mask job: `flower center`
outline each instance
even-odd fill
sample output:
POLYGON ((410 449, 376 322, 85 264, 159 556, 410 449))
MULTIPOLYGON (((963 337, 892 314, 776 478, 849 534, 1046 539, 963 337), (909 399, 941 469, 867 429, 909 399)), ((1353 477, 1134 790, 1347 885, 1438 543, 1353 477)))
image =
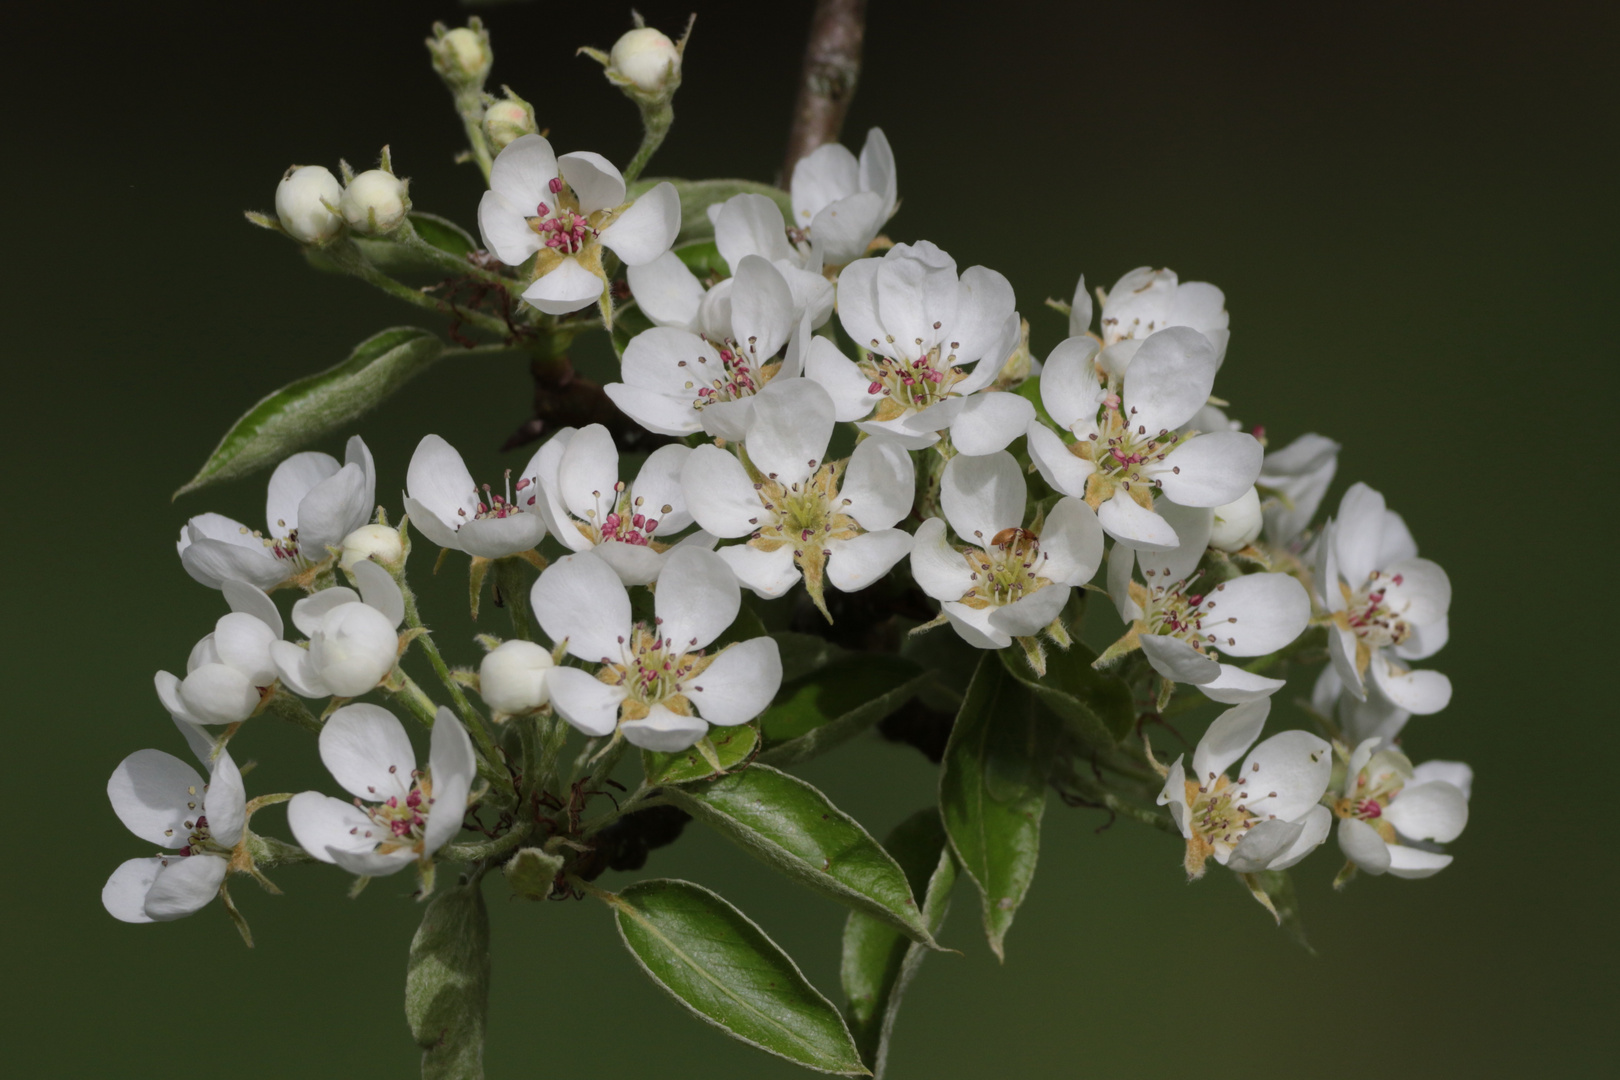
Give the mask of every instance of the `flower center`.
POLYGON ((1341 582, 1340 589, 1346 603, 1346 609, 1335 614, 1334 619, 1341 626, 1357 635, 1360 642, 1369 650, 1401 644, 1410 635, 1411 627, 1385 604, 1388 584, 1400 586, 1404 579, 1398 574, 1386 579, 1381 571, 1374 571, 1360 590, 1354 591, 1341 582))
POLYGON ((751 337, 744 347, 729 338, 711 342, 718 350, 720 362, 717 368, 704 353, 697 356, 695 364, 681 359, 678 363, 688 377, 683 387, 696 396, 692 406, 699 410, 711 404, 736 400, 755 395, 775 374, 780 365, 772 363, 763 364, 757 354, 756 339, 751 337))
MULTIPOLYGON (((431 777, 417 770, 411 774, 411 786, 379 803, 369 805, 356 798, 353 803, 370 819, 371 827, 354 826, 349 833, 377 843, 377 851, 384 854, 404 848, 419 850, 423 840, 428 811, 433 802, 431 777)), ((390 773, 397 771, 397 766, 390 766, 390 773)))
MULTIPOLYGON (((942 346, 935 346, 917 360, 893 358, 869 351, 858 367, 869 378, 868 395, 881 397, 875 418, 879 421, 893 419, 911 411, 918 411, 954 395, 950 389, 966 376, 955 364, 955 352, 949 352, 942 346)), ((960 344, 951 341, 949 348, 953 350, 960 344)))
POLYGON ((649 546, 661 520, 672 512, 673 506, 664 504, 654 512, 650 512, 643 497, 633 495, 623 481, 618 481, 606 500, 607 510, 603 512, 604 494, 593 491, 593 497, 598 500, 598 507, 586 510, 586 522, 578 523, 582 533, 594 543, 613 540, 637 546, 649 546))
POLYGON ((661 705, 678 715, 691 715, 690 704, 679 688, 682 681, 703 671, 713 659, 700 649, 688 654, 681 644, 667 640, 662 636, 661 619, 655 619, 652 630, 642 621, 634 625, 628 644, 621 636, 622 659, 616 663, 605 657, 598 678, 605 683, 626 688, 628 695, 620 709, 620 721, 644 718, 654 705, 661 705))
POLYGON ((1052 583, 1040 574, 1048 557, 1039 550, 1039 538, 1035 533, 1019 528, 1009 528, 995 535, 988 549, 971 549, 962 553, 971 571, 973 584, 960 602, 971 608, 982 609, 1011 604, 1052 583))
MULTIPOLYGON (((470 516, 465 508, 457 508, 458 517, 466 520, 497 519, 511 517, 523 510, 513 498, 514 489, 521 499, 522 493, 531 486, 532 482, 529 478, 521 478, 514 487, 511 480, 511 469, 505 471, 505 494, 493 492, 488 483, 474 487, 474 497, 477 501, 475 510, 470 516)), ((527 505, 535 505, 535 496, 531 494, 526 499, 527 505)))
POLYGON ((812 555, 821 555, 825 542, 836 539, 851 539, 861 533, 858 523, 842 511, 850 501, 839 497, 838 487, 846 461, 822 464, 808 480, 784 486, 773 473, 754 483, 754 487, 766 514, 749 520, 757 527, 750 540, 751 546, 773 552, 785 544, 793 547, 795 556, 801 564, 812 555))
MULTIPOLYGON (((261 531, 251 530, 242 525, 239 532, 243 535, 250 535, 261 542, 275 559, 291 562, 298 566, 307 565, 307 561, 300 555, 297 528, 290 529, 285 537, 266 537, 261 531)), ((285 520, 276 522, 278 526, 285 528, 285 520)))
MULTIPOLYGON (((1096 470, 1088 481, 1088 503, 1094 498, 1093 509, 1112 495, 1116 486, 1125 489, 1143 508, 1152 509, 1152 490, 1163 485, 1147 471, 1161 464, 1182 440, 1182 435, 1163 429, 1151 434, 1141 423, 1132 427, 1128 418, 1120 410, 1118 396, 1111 394, 1105 401, 1101 434, 1094 432, 1084 441, 1069 446, 1071 454, 1094 463, 1096 470)), ((1172 466, 1172 471, 1179 473, 1179 466, 1172 466)))
MULTIPOLYGON (((205 814, 196 812, 204 809, 202 797, 195 786, 188 786, 187 816, 182 823, 182 827, 187 830, 187 842, 178 851, 178 855, 187 856, 206 853, 229 854, 229 850, 213 840, 205 814)), ((165 831, 165 835, 173 836, 173 829, 165 831)), ((207 785, 203 786, 203 792, 207 791, 207 785)))
POLYGON ((1357 775, 1353 789, 1333 804, 1333 812, 1340 818, 1360 820, 1370 825, 1388 841, 1393 842, 1397 839, 1393 827, 1383 816, 1390 802, 1403 790, 1407 776, 1399 767, 1395 757, 1386 752, 1376 754, 1357 775))
POLYGON ((1179 638, 1203 653, 1217 655, 1221 646, 1235 644, 1235 639, 1222 634, 1238 620, 1232 616, 1223 616, 1218 613, 1219 595, 1225 588, 1223 583, 1205 595, 1190 591, 1202 573, 1196 570, 1189 578, 1174 582, 1162 581, 1155 585, 1154 577, 1165 578, 1164 573, 1148 566, 1146 555, 1143 559, 1143 573, 1148 583, 1145 588, 1132 584, 1133 598, 1143 610, 1141 633, 1179 638))
POLYGON ((559 178, 553 178, 548 184, 554 202, 541 201, 537 206, 535 215, 527 219, 529 225, 542 239, 545 245, 561 255, 575 255, 582 251, 588 241, 596 239, 600 232, 588 217, 579 213, 577 199, 572 190, 559 178))

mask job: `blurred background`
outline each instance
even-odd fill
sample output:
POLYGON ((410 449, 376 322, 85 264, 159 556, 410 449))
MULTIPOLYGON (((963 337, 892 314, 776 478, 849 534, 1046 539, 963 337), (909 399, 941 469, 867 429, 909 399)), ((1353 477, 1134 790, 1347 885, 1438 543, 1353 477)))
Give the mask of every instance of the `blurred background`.
MULTIPOLYGON (((1360 478, 1383 490, 1455 584, 1452 643, 1433 663, 1457 685, 1451 708, 1406 730, 1412 756, 1466 759, 1477 769, 1473 817, 1451 868, 1427 882, 1363 878, 1334 895, 1332 845, 1296 871, 1315 958, 1294 946, 1224 872, 1188 886, 1178 844, 1155 831, 1050 803, 1039 875, 999 967, 983 945, 974 898, 963 888, 943 940, 966 955, 930 958, 908 996, 895 1037, 892 1077, 1169 1077, 1234 1066, 1247 1075, 1592 1076, 1613 1051, 1616 873, 1607 848, 1616 745, 1612 670, 1615 341, 1615 9, 1609 5, 1151 5, 871 0, 865 68, 844 141, 880 124, 896 149, 903 206, 887 230, 1008 274, 1042 356, 1065 331, 1041 302, 1151 262, 1225 289, 1235 336, 1217 391, 1280 443, 1313 429, 1345 443, 1334 493, 1360 478)), ((150 686, 154 670, 177 667, 224 607, 181 571, 172 542, 184 518, 210 509, 260 521, 263 477, 169 502, 232 420, 270 389, 335 363, 373 330, 423 320, 356 282, 311 271, 292 246, 243 222, 241 210, 266 209, 289 162, 369 165, 386 142, 419 207, 471 224, 482 185, 474 167, 452 164, 461 132, 421 43, 432 21, 466 18, 452 1, 27 6, 9 9, 5 420, 6 559, 7 806, 20 817, 0 894, 8 999, 0 1058, 12 1076, 412 1077, 418 1065, 400 1007, 406 948, 420 914, 402 874, 346 901, 347 876, 321 866, 275 872, 283 898, 235 887, 259 945, 246 951, 218 905, 180 923, 125 927, 104 914, 97 893, 118 862, 147 852, 112 816, 103 785, 120 758, 143 745, 184 753, 150 686)), ((676 1077, 789 1077, 795 1070, 695 1023, 634 970, 600 904, 513 902, 489 884, 496 950, 487 1068, 492 1079, 597 1070, 676 1077)), ((810 3, 639 2, 642 13, 672 35, 698 9, 674 131, 649 174, 772 179, 781 159, 810 3)), ((533 102, 559 149, 595 149, 623 163, 639 139, 634 110, 574 48, 610 45, 629 24, 627 5, 484 5, 502 81, 533 102)), ((496 450, 529 413, 529 377, 519 364, 443 362, 358 426, 379 460, 378 496, 395 514, 411 447, 428 430, 461 447, 478 476, 527 457, 496 450)), ((835 999, 843 908, 803 893, 695 825, 644 871, 713 885, 760 922, 835 999)), ((803 771, 878 835, 933 798, 935 772, 917 752, 871 735, 803 771)), ((253 793, 328 785, 311 739, 267 722, 241 741, 253 793)), ((473 660, 455 560, 428 596, 450 652, 473 660)), ((1278 696, 1271 728, 1300 722, 1291 688, 1278 696)), ((278 809, 254 824, 286 835, 278 809)))

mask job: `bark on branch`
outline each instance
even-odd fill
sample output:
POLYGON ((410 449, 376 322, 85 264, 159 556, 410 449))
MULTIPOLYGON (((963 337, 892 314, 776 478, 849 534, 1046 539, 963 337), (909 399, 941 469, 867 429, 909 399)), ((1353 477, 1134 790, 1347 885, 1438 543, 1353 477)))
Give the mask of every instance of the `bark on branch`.
POLYGON ((782 187, 789 186, 796 163, 820 145, 837 140, 856 89, 865 27, 866 0, 816 0, 782 173, 782 187))

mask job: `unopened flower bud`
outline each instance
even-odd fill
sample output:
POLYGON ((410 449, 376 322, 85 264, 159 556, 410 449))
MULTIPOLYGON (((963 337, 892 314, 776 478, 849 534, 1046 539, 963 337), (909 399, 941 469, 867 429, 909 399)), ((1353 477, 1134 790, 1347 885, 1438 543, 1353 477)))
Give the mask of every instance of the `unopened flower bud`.
POLYGON ((371 524, 363 526, 346 536, 343 541, 339 565, 347 571, 359 562, 369 559, 387 567, 396 566, 404 556, 403 546, 399 531, 386 525, 371 524))
POLYGON ((503 872, 515 893, 531 900, 544 900, 550 895, 556 876, 563 869, 564 860, 559 856, 550 854, 539 848, 526 847, 518 850, 504 866, 503 872))
POLYGON ((476 18, 466 27, 445 31, 442 25, 435 25, 436 36, 427 40, 435 69, 452 89, 481 88, 492 66, 493 58, 488 36, 476 18))
POLYGON ((344 218, 355 231, 367 235, 380 235, 393 231, 405 220, 409 207, 406 183, 390 173, 379 168, 361 173, 353 178, 343 192, 339 206, 344 218))
POLYGON ((515 715, 532 711, 549 701, 549 691, 546 685, 546 674, 554 665, 549 651, 531 642, 513 639, 500 645, 484 657, 479 674, 480 692, 486 703, 497 712, 515 715))
POLYGON ((1256 489, 1252 486, 1245 494, 1228 504, 1215 508, 1213 526, 1208 546, 1227 552, 1238 551, 1252 543, 1260 534, 1263 522, 1260 498, 1256 489))
POLYGON ((532 106, 506 89, 506 97, 491 104, 485 110, 483 120, 483 131, 492 153, 498 153, 513 141, 525 135, 538 133, 538 126, 532 106))
POLYGON ((290 236, 302 243, 311 244, 322 243, 337 234, 342 226, 342 218, 334 211, 343 196, 342 186, 329 170, 320 166, 292 166, 283 176, 276 191, 275 208, 281 226, 290 236))
POLYGON ((674 42, 661 32, 651 27, 640 27, 623 34, 610 51, 608 70, 643 93, 653 95, 673 89, 679 84, 681 71, 681 54, 674 42))

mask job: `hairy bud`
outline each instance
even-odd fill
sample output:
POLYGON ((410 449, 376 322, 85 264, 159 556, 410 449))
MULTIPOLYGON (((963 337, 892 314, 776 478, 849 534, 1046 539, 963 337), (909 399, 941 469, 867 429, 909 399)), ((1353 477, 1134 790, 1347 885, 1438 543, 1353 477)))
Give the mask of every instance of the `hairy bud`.
POLYGON ((539 645, 524 640, 512 640, 504 643, 485 656, 480 668, 480 694, 493 710, 508 714, 522 714, 538 708, 549 700, 549 691, 546 685, 546 674, 554 665, 552 655, 539 645))
POLYGON ((286 171, 278 186, 275 198, 276 213, 282 228, 295 239, 304 244, 318 244, 329 240, 342 229, 343 220, 335 211, 343 196, 343 188, 330 171, 320 166, 293 166, 286 171))
POLYGON ((505 97, 490 104, 485 109, 482 123, 483 131, 491 152, 498 153, 515 140, 525 135, 538 134, 539 130, 532 105, 517 96, 508 87, 503 87, 505 97))
POLYGON ((682 53, 673 41, 660 31, 650 27, 639 27, 624 34, 611 49, 607 71, 645 94, 655 95, 671 90, 680 83, 682 53))
POLYGON ((402 560, 404 553, 403 544, 398 530, 385 525, 368 524, 344 537, 339 564, 343 570, 350 570, 355 564, 368 559, 387 567, 394 567, 402 560))
POLYGON ((434 36, 426 41, 434 67, 444 81, 453 91, 481 89, 492 67, 493 56, 488 33, 484 30, 480 20, 474 18, 467 27, 448 30, 441 24, 434 24, 434 36))
POLYGON ((339 206, 344 219, 357 232, 367 235, 380 235, 393 231, 404 221, 409 209, 409 202, 406 183, 390 173, 380 168, 357 174, 343 191, 339 206))
POLYGON ((1210 547, 1229 552, 1237 551, 1247 546, 1259 536, 1263 523, 1260 497, 1252 486, 1245 494, 1228 504, 1215 508, 1213 526, 1209 543, 1210 547))

